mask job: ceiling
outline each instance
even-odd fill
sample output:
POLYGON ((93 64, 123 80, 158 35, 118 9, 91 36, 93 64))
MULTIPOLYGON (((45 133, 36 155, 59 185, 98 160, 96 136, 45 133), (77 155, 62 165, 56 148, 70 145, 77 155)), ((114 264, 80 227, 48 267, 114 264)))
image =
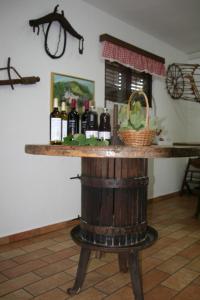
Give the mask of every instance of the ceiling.
POLYGON ((151 35, 192 56, 194 53, 200 53, 200 0, 120 0, 82 0, 109 14, 151 35))

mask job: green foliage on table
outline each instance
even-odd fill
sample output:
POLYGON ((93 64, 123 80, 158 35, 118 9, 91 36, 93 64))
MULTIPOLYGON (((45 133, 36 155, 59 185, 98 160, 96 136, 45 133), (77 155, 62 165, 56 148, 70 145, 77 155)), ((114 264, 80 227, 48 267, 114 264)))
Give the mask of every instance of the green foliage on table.
POLYGON ((73 136, 68 136, 64 138, 63 145, 76 146, 108 146, 110 142, 102 140, 98 140, 94 137, 87 139, 86 138, 84 134, 76 134, 72 137, 73 136))
MULTIPOLYGON (((139 101, 135 101, 132 105, 129 114, 127 111, 128 107, 127 105, 123 105, 121 106, 118 114, 118 118, 120 125, 120 130, 129 130, 127 129, 135 130, 137 131, 145 128, 146 118, 146 114, 145 109, 141 104, 139 101)), ((154 119, 150 119, 149 126, 150 129, 156 129, 156 127, 157 121, 154 119)))

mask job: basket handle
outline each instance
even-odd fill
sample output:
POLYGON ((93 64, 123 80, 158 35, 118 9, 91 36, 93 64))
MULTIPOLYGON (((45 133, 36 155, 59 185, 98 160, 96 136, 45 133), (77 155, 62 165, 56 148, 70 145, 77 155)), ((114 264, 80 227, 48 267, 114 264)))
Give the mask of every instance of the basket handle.
POLYGON ((134 91, 133 94, 132 92, 128 100, 127 113, 128 120, 130 117, 131 103, 132 99, 136 94, 141 95, 143 95, 145 99, 146 107, 146 115, 145 124, 145 128, 149 128, 149 104, 148 99, 145 93, 141 90, 137 91, 134 91))

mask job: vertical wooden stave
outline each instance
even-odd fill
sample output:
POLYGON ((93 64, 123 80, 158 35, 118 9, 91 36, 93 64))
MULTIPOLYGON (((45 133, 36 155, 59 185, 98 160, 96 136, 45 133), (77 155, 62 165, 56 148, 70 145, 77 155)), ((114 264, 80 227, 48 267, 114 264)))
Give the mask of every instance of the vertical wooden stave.
MULTIPOLYGON (((115 235, 115 237, 104 234, 103 236, 98 236, 94 233, 90 233, 90 242, 93 242, 111 246, 117 246, 134 244, 141 240, 145 237, 145 230, 141 230, 140 226, 142 222, 146 222, 146 204, 147 186, 143 185, 140 187, 119 188, 115 189, 109 188, 88 187, 82 185, 82 217, 88 224, 96 226, 102 226, 119 227, 123 228, 129 226, 135 227, 137 234, 133 233, 115 235)), ((118 179, 134 177, 146 177, 147 173, 147 159, 116 159, 102 158, 95 159, 82 158, 82 176, 104 178, 111 178, 118 179)))

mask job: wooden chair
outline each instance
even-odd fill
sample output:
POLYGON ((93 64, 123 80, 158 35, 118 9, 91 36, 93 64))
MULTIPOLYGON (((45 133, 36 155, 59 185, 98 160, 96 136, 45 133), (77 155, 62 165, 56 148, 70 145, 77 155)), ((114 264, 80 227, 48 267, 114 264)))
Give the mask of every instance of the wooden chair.
POLYGON ((200 157, 198 158, 190 158, 188 161, 188 163, 185 172, 180 193, 182 195, 186 189, 189 194, 193 194, 193 195, 197 196, 197 204, 195 214, 194 213, 195 218, 196 218, 200 219, 200 157))
POLYGON ((193 194, 193 190, 199 187, 200 189, 200 157, 196 158, 190 158, 188 161, 183 180, 180 193, 181 195, 183 194, 185 190, 191 194, 193 194))
POLYGON ((200 219, 200 187, 198 188, 193 189, 193 191, 192 191, 195 196, 197 196, 197 203, 195 212, 194 217, 198 219, 200 219))

